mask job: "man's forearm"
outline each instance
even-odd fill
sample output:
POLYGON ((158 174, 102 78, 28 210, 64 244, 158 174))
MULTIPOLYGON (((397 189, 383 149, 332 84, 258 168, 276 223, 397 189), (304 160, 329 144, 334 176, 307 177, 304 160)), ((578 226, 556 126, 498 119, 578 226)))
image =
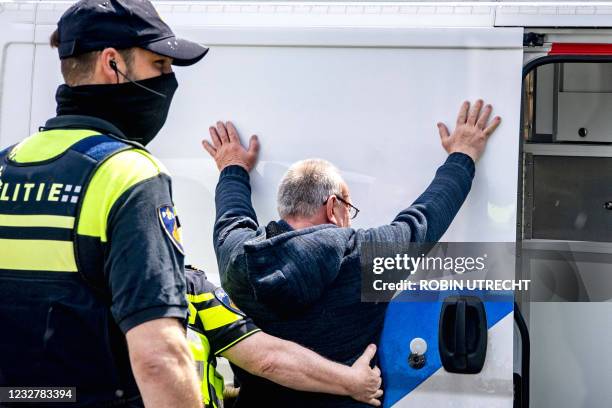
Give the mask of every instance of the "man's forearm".
POLYGON ((231 361, 252 374, 260 376, 284 386, 301 391, 317 392, 341 395, 350 395, 350 384, 353 379, 350 367, 329 361, 310 350, 293 343, 262 333, 258 333, 241 342, 223 354, 231 361))
POLYGON ((434 179, 425 191, 411 206, 419 206, 426 218, 427 228, 423 242, 437 242, 448 228, 464 202, 470 190, 475 170, 474 161, 464 153, 453 153, 447 159, 443 165, 438 168, 434 179))
POLYGON ((311 351, 294 343, 281 340, 275 348, 273 356, 273 362, 269 364, 267 371, 263 376, 284 386, 298 390, 343 395, 349 395, 349 387, 352 379, 350 367, 330 361, 311 351))
POLYGON ((474 173, 474 161, 468 156, 461 153, 454 153, 448 157, 444 164, 439 167, 434 178, 428 187, 416 200, 413 204, 400 212, 390 224, 358 232, 362 241, 370 243, 384 243, 393 251, 397 249, 405 248, 405 244, 411 242, 418 242, 433 243, 439 240, 449 226, 464 202, 470 190, 474 173))
POLYGON ((222 243, 225 237, 236 228, 247 228, 251 230, 256 230, 258 226, 257 217, 251 202, 251 191, 249 173, 243 168, 239 166, 230 166, 223 169, 220 175, 215 194, 216 215, 213 236, 213 244, 217 250, 222 243))
MULTIPOLYGON (((248 171, 239 166, 230 166, 223 169, 220 175, 215 194, 216 216, 213 234, 213 243, 217 257, 220 276, 224 286, 230 291, 234 287, 228 282, 227 267, 235 259, 236 251, 241 252, 243 243, 254 236, 258 227, 256 215, 251 203, 251 191, 248 171)), ((239 280, 238 275, 233 278, 239 280)))
POLYGON ((235 217, 249 217, 257 222, 257 218, 251 202, 251 196, 250 177, 248 172, 243 168, 236 165, 225 167, 220 175, 215 193, 216 215, 216 221, 222 218, 235 217))

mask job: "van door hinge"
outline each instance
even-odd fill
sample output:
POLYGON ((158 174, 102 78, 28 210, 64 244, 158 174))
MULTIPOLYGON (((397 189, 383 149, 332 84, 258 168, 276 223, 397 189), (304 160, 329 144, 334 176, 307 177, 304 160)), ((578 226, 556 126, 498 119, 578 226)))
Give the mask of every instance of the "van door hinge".
POLYGON ((541 34, 530 32, 526 33, 524 33, 523 40, 523 46, 528 47, 540 47, 544 45, 544 42, 545 34, 541 34))

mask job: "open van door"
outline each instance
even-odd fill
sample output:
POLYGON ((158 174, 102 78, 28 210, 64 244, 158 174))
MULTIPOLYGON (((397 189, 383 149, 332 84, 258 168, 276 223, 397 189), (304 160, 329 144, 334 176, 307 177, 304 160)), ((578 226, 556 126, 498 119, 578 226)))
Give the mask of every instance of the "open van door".
MULTIPOLYGON (((526 29, 526 35, 534 41, 525 51, 524 90, 519 197, 519 220, 518 238, 522 253, 520 272, 523 278, 531 280, 532 288, 527 295, 518 298, 531 339, 529 394, 531 407, 595 407, 612 406, 611 372, 612 352, 609 347, 612 334, 612 277, 609 272, 612 261, 612 200, 612 123, 610 119, 612 87, 612 36, 609 29, 573 29, 545 28, 541 18, 530 22, 535 27, 526 29), (571 384, 563 388, 558 384, 571 384)), ((601 15, 586 19, 574 17, 574 26, 595 25, 601 15)), ((611 26, 609 19, 601 25, 611 26)))
MULTIPOLYGON (((218 283, 216 260, 211 243, 214 215, 214 193, 219 171, 200 147, 200 140, 207 136, 207 127, 220 119, 233 121, 244 139, 256 132, 262 143, 261 160, 252 174, 253 201, 261 223, 276 219, 276 190, 281 177, 293 161, 318 156, 337 164, 351 188, 353 200, 362 211, 354 226, 360 228, 388 223, 423 191, 446 156, 440 144, 436 123, 442 120, 452 129, 461 101, 481 98, 494 105, 494 113, 503 119, 478 165, 471 194, 443 239, 451 242, 516 242, 516 209, 523 44, 523 28, 494 28, 494 6, 440 7, 385 5, 282 3, 180 3, 157 4, 160 14, 179 34, 211 47, 204 61, 188 70, 176 69, 180 86, 164 130, 150 147, 172 172, 174 197, 182 220, 188 262, 199 264, 218 283)), ((388 315, 429 323, 431 327, 407 325, 405 320, 388 318, 382 335, 380 361, 386 386, 385 406, 512 407, 512 377, 512 301, 486 307, 488 339, 484 368, 477 374, 455 374, 442 367, 438 346, 442 301, 430 308, 426 303, 393 302, 388 315), (419 369, 409 366, 410 343, 413 338, 423 338, 428 345, 426 365, 419 369)), ((18 99, 28 105, 17 113, 28 116, 29 129, 17 125, 5 127, 7 99, 2 99, 3 115, 0 142, 4 146, 22 139, 54 113, 53 93, 61 81, 56 51, 49 48, 48 39, 67 3, 34 3, 34 11, 16 26, 35 35, 1 39, 0 51, 13 42, 26 45, 25 56, 10 53, 19 46, 9 45, 2 67, 3 85, 21 76, 14 73, 22 69, 29 79, 18 99)), ((17 18, 17 11, 7 8, 0 18, 17 18)))

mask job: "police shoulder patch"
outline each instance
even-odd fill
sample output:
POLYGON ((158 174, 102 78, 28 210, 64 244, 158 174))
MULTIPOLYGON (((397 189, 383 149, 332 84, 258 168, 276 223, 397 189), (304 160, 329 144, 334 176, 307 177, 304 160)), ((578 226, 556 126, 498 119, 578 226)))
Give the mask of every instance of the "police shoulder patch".
POLYGON ((243 317, 247 317, 233 302, 229 296, 222 287, 218 287, 213 292, 216 299, 225 307, 229 310, 243 317))
POLYGON ((184 255, 184 250, 182 240, 180 223, 178 217, 174 208, 172 205, 163 205, 158 208, 158 216, 161 223, 162 227, 166 234, 177 249, 184 255))

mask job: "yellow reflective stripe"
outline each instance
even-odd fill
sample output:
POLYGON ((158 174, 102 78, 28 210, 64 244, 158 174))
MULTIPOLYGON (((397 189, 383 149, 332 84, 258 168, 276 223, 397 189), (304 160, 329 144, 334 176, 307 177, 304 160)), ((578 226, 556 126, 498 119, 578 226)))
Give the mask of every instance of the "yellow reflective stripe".
POLYGON ((188 301, 189 317, 188 324, 193 325, 195 324, 197 316, 197 310, 193 303, 199 303, 204 302, 210 300, 214 298, 214 294, 210 293, 205 293, 196 295, 190 294, 185 294, 188 301))
POLYGON ((215 353, 215 355, 219 355, 241 341, 254 334, 261 331, 261 329, 257 328, 245 334, 219 350, 215 353))
POLYGON ((242 319, 242 317, 232 312, 222 305, 212 307, 199 311, 198 313, 206 331, 214 330, 215 329, 227 325, 236 321, 242 319))
POLYGON ((0 239, 0 269, 28 270, 41 271, 64 272, 77 272, 77 268, 74 255, 73 242, 45 240, 0 239))
POLYGON ((213 299, 214 297, 213 293, 208 292, 208 293, 199 294, 197 295, 187 294, 187 298, 189 302, 196 303, 198 303, 213 299))
POLYGON ((163 170, 158 161, 152 159, 150 155, 138 148, 117 153, 102 164, 92 178, 86 192, 81 210, 77 233, 81 235, 99 237, 103 243, 107 241, 106 230, 107 219, 112 207, 125 191, 137 184, 158 175, 163 170))
POLYGON ((197 311, 195 307, 192 303, 188 303, 188 309, 189 315, 188 324, 190 325, 194 325, 196 320, 197 315, 197 311))
POLYGON ((37 162, 54 158, 62 153, 75 143, 87 137, 100 134, 100 133, 92 130, 68 129, 55 129, 36 133, 26 139, 20 143, 11 151, 10 156, 13 160, 19 163, 37 162))
MULTIPOLYGON (((209 372, 209 380, 213 386, 218 401, 223 401, 224 380, 222 375, 212 367, 212 368, 209 372)), ((219 406, 215 403, 215 407, 219 406)))
POLYGON ((200 333, 190 328, 187 328, 187 338, 188 344, 193 356, 195 361, 207 361, 208 356, 210 351, 210 345, 206 337, 200 333))
POLYGON ((143 150, 139 150, 143 156, 147 157, 150 160, 155 164, 158 169, 159 173, 164 173, 170 175, 169 171, 168 170, 163 163, 153 156, 148 152, 143 150))
MULTIPOLYGON (((206 378, 206 373, 208 365, 208 358, 210 351, 210 345, 208 340, 203 334, 189 328, 187 330, 187 338, 188 344, 196 365, 198 372, 203 400, 204 404, 207 405, 210 403, 210 397, 208 387, 208 382, 211 376, 209 372, 209 379, 206 378)), ((214 367, 211 367, 213 373, 214 375, 214 367)))
POLYGON ((75 218, 68 216, 40 215, 18 215, 0 214, 0 226, 7 227, 44 227, 59 228, 72 229, 74 226, 75 218))

